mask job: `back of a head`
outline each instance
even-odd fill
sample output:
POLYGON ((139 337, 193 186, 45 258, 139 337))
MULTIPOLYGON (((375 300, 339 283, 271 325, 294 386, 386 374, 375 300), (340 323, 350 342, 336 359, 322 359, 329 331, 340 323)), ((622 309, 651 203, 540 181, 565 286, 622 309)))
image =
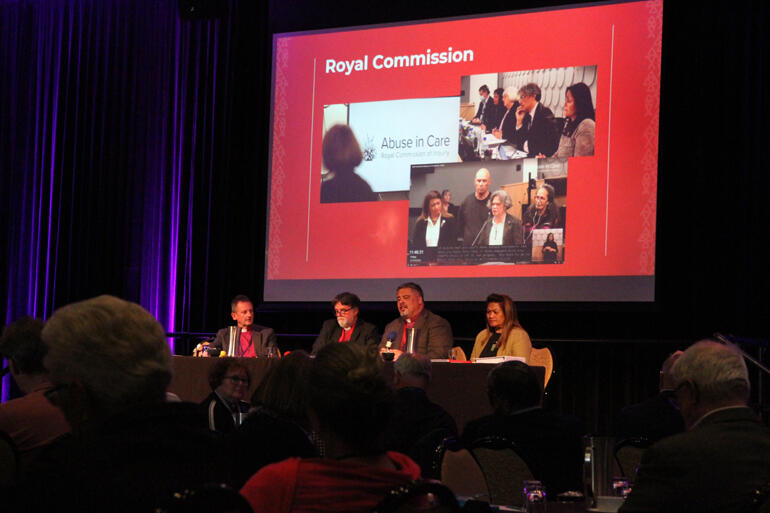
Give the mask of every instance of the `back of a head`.
POLYGON ((57 310, 46 323, 41 336, 48 348, 48 354, 44 361, 54 383, 63 384, 78 382, 88 391, 94 407, 109 412, 131 404, 152 401, 164 401, 166 388, 171 378, 171 357, 164 330, 155 318, 141 306, 112 296, 105 295, 68 305, 57 310))
POLYGON ((326 168, 337 173, 344 172, 352 172, 354 168, 361 163, 363 156, 358 142, 353 132, 348 125, 340 124, 336 124, 329 129, 324 136, 322 143, 322 159, 326 168))
POLYGON ((313 361, 306 352, 299 350, 291 352, 280 360, 278 364, 271 368, 255 391, 252 400, 252 404, 260 404, 269 410, 287 417, 304 426, 307 424, 307 384, 313 361))
POLYGON ((490 402, 496 413, 507 414, 513 413, 519 410, 539 405, 542 392, 542 384, 530 366, 518 361, 509 361, 498 365, 491 370, 488 376, 488 393, 490 402))
POLYGON ((375 454, 383 451, 383 440, 385 431, 393 411, 393 393, 384 378, 382 370, 383 365, 376 347, 348 344, 332 344, 325 347, 317 354, 311 370, 309 382, 310 408, 315 414, 322 429, 330 432, 352 447, 360 454, 375 454))
POLYGON ((42 374, 46 372, 43 366, 43 358, 46 352, 46 347, 42 340, 41 335, 44 324, 41 320, 26 316, 22 317, 5 327, 0 340, 0 356, 12 360, 20 373, 27 374, 42 374))
POLYGON ((707 404, 717 406, 730 403, 740 402, 745 404, 748 400, 750 389, 750 383, 746 366, 742 355, 733 347, 709 340, 703 340, 692 345, 677 359, 673 366, 672 371, 674 379, 677 384, 687 380, 692 381, 697 387, 700 400, 707 404))

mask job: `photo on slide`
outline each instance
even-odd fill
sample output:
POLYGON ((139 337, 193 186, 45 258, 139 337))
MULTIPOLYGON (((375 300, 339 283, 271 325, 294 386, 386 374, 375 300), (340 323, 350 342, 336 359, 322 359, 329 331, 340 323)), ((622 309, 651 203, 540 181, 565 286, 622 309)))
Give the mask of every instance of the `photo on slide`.
POLYGON ((554 157, 567 158, 594 155, 597 84, 597 65, 468 75, 462 76, 460 80, 462 92, 460 110, 461 126, 460 155, 463 161, 488 158, 505 159, 528 157, 554 157))
POLYGON ((457 123, 458 97, 397 100, 329 105, 324 106, 321 181, 321 203, 331 203, 373 201, 402 201, 408 198, 411 164, 457 161, 458 134, 457 123))
POLYGON ((440 164, 420 164, 411 166, 411 187, 409 193, 409 221, 407 266, 563 263, 567 190, 567 159, 533 159, 528 158, 506 161, 496 160, 440 164), (549 237, 546 232, 553 233, 556 240, 556 258, 551 259, 552 241, 548 242, 544 257, 544 244, 549 237))

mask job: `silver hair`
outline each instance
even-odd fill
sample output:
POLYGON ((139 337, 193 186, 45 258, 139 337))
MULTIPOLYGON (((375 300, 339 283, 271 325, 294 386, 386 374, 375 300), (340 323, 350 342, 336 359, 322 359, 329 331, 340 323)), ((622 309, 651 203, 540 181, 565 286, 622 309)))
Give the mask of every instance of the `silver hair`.
MULTIPOLYGON (((509 86, 503 91, 503 95, 508 95, 509 98, 512 102, 517 100, 518 92, 518 90, 513 86, 509 86)), ((501 99, 502 101, 502 96, 501 99)))
POLYGON ((487 207, 491 208, 492 201, 495 197, 499 197, 505 208, 507 210, 513 206, 513 201, 505 190, 500 189, 493 192, 490 196, 487 202, 487 207))
POLYGON ((420 354, 404 353, 394 362, 394 370, 402 376, 407 376, 424 377, 430 380, 432 375, 431 366, 431 360, 427 356, 420 354))
POLYGON ((44 362, 55 384, 67 384, 78 382, 86 388, 96 407, 104 411, 111 411, 133 403, 163 400, 171 375, 171 356, 164 329, 152 315, 139 305, 112 296, 105 295, 71 304, 57 310, 46 323, 42 333, 43 340, 48 347, 48 353, 44 362))
POLYGON ((540 101, 541 95, 541 89, 537 84, 533 83, 528 83, 520 88, 518 91, 519 95, 534 96, 537 101, 540 101))
POLYGON ((733 347, 708 340, 702 340, 689 347, 674 364, 671 372, 677 385, 686 380, 691 380, 697 387, 700 398, 707 403, 718 404, 727 401, 747 401, 750 389, 750 383, 745 362, 741 354, 733 347))

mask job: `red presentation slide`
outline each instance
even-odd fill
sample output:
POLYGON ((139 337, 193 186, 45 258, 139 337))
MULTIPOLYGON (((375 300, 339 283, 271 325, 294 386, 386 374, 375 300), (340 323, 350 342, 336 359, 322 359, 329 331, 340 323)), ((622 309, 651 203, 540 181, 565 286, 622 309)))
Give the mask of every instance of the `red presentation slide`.
MULTIPOLYGON (((461 291, 445 298, 467 299, 460 279, 592 278, 637 277, 653 284, 654 272, 662 19, 663 1, 642 1, 366 28, 275 35, 274 48, 270 182, 265 287, 265 300, 328 299, 339 289, 296 294, 313 279, 337 287, 369 280, 384 284, 409 280, 425 282, 449 278, 461 291), (511 207, 486 212, 488 228, 470 224, 468 211, 442 218, 441 227, 454 226, 451 242, 423 259, 421 247, 440 236, 428 229, 416 232, 416 223, 422 219, 430 227, 430 190, 451 189, 453 206, 460 208, 476 194, 475 178, 479 170, 489 169, 489 192, 504 190, 511 207), (321 200, 325 181, 335 178, 334 159, 324 157, 325 137, 332 125, 348 125, 364 155, 353 178, 335 200, 321 200), (575 142, 569 148, 570 111, 565 110, 566 90, 578 82, 589 95, 594 118, 577 130, 590 126, 590 151, 573 155, 575 142), (505 126, 505 120, 479 128, 480 85, 486 85, 501 115, 513 117, 532 102, 527 83, 537 85, 537 109, 506 134, 491 129, 505 126), (533 135, 526 142, 515 139, 522 128, 534 135, 545 111, 552 113, 555 132, 546 156, 533 135), (555 216, 552 225, 532 225, 536 194, 548 183, 555 216), (497 212, 517 230, 509 241, 493 230, 497 212), (554 244, 556 256, 544 257, 546 240, 554 244), (509 260, 496 245, 513 248, 509 260), (490 261, 473 257, 483 251, 490 261)), ((654 287, 646 285, 624 299, 622 291, 588 293, 584 300, 654 300, 654 287)), ((361 299, 390 299, 394 293, 389 289, 361 299)), ((563 300, 566 295, 547 296, 530 299, 563 300)))

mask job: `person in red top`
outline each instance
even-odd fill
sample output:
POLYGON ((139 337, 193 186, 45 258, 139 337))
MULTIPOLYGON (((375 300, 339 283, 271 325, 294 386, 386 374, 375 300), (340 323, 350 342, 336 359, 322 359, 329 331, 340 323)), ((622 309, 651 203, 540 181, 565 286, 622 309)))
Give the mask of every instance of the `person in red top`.
POLYGON ((70 431, 70 427, 60 409, 52 405, 45 397, 45 393, 53 388, 49 375, 42 364, 46 349, 41 337, 43 321, 29 317, 22 317, 6 327, 0 340, 0 354, 9 361, 9 369, 17 385, 26 395, 0 404, 0 429, 11 437, 18 451, 22 453, 47 445, 70 431))
POLYGON ((390 490, 420 478, 420 467, 404 454, 384 451, 385 434, 393 409, 393 392, 383 377, 382 366, 376 347, 356 344, 329 344, 318 352, 312 367, 309 379, 309 414, 313 430, 317 433, 325 448, 324 456, 319 458, 293 458, 265 467, 250 478, 240 491, 255 511, 262 513, 367 511, 374 508, 390 490))
POLYGON ((258 325, 254 323, 254 311, 253 304, 246 295, 236 295, 231 302, 231 317, 235 321, 239 339, 238 344, 230 354, 229 348, 230 344, 230 328, 223 328, 218 331, 214 341, 209 344, 198 345, 192 356, 219 356, 219 351, 224 351, 228 356, 241 357, 263 357, 268 356, 271 346, 278 355, 278 349, 275 332, 272 328, 258 325))

